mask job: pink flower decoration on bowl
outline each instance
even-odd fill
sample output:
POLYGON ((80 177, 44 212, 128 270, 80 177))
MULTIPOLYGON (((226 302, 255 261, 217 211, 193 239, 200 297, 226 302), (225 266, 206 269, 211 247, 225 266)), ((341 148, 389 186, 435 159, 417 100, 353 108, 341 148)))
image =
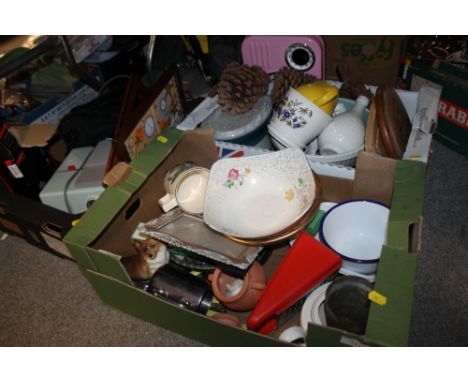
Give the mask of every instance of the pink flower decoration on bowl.
POLYGON ((228 173, 228 178, 233 180, 237 180, 239 176, 239 170, 234 168, 231 168, 228 173))

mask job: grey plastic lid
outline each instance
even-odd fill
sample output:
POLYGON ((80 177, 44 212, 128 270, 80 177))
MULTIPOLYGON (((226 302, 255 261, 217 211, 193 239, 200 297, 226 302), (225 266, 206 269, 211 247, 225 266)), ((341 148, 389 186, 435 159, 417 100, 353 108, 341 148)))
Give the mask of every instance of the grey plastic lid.
POLYGON ((228 140, 240 138, 254 131, 263 125, 270 115, 272 110, 272 103, 270 97, 264 95, 251 110, 243 114, 233 115, 228 112, 223 112, 220 107, 210 115, 201 125, 202 128, 213 128, 214 132, 214 138, 218 140, 228 140))

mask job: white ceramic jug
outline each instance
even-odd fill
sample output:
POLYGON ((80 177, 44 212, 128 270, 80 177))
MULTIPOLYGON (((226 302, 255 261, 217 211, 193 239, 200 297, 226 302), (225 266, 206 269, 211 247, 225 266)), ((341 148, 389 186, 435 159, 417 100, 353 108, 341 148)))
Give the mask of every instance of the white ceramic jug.
POLYGON ((356 101, 352 110, 343 113, 335 117, 325 128, 318 137, 318 146, 321 155, 331 155, 344 153, 356 149, 364 144, 365 132, 365 124, 363 118, 363 113, 369 102, 368 98, 364 96, 359 96, 356 101))

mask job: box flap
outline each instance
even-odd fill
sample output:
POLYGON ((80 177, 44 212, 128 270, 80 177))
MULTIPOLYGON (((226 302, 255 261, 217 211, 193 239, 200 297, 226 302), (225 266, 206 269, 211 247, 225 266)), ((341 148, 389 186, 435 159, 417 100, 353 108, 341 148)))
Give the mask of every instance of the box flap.
POLYGON ((121 260, 121 257, 106 251, 100 250, 99 251, 88 247, 86 249, 88 254, 93 261, 96 266, 98 272, 111 277, 122 282, 133 286, 133 284, 120 260, 121 260))
POLYGON ((130 176, 118 187, 108 187, 93 205, 82 217, 79 222, 66 236, 66 242, 86 246, 96 239, 103 230, 113 219, 118 211, 123 207, 130 197, 141 185, 146 179, 145 172, 155 168, 172 150, 183 136, 183 132, 173 129, 167 129, 164 133, 164 144, 159 140, 155 140, 150 146, 139 155, 130 164, 133 170, 130 176))
MULTIPOLYGON (((93 241, 109 223, 115 215, 115 211, 123 207, 129 196, 117 189, 110 187, 105 190, 96 201, 78 221, 65 237, 64 240, 66 244, 73 244, 84 247, 93 241)), ((73 252, 71 246, 69 249, 73 252)))
POLYGON ((361 151, 358 156, 356 164, 356 172, 353 193, 354 199, 369 199, 383 203, 389 206, 392 199, 394 174, 396 170, 396 161, 390 158, 382 157, 377 154, 361 151))
POLYGON ((49 140, 54 134, 58 128, 58 124, 54 123, 43 123, 45 124, 40 124, 20 125, 10 126, 8 131, 14 136, 20 146, 25 148, 38 147, 43 147, 47 145, 49 140))
POLYGON ((425 176, 425 167, 424 163, 411 161, 400 160, 396 162, 396 171, 393 196, 392 201, 392 210, 390 216, 390 220, 397 221, 416 221, 422 216, 423 211, 425 176))
POLYGON ((384 305, 379 305, 373 302, 371 304, 366 331, 366 337, 378 342, 384 343, 390 346, 407 346, 410 331, 411 315, 417 259, 416 255, 408 253, 404 251, 384 246, 379 263, 375 286, 375 290, 387 298, 387 303, 384 305))
POLYGON ((76 262, 82 270, 87 270, 85 269, 93 270, 97 270, 97 269, 91 258, 88 255, 85 248, 84 247, 69 243, 66 243, 64 238, 64 241, 66 245, 76 262))
POLYGON ((419 223, 423 214, 425 175, 425 167, 424 163, 412 161, 398 160, 396 166, 396 171, 392 201, 392 207, 390 213, 388 230, 387 235, 387 245, 407 251, 411 251, 420 245, 414 241, 418 241, 418 237, 411 237, 418 234, 418 230, 414 229, 419 223))
POLYGON ((150 175, 162 160, 168 156, 168 155, 176 145, 182 138, 184 134, 183 132, 174 128, 167 128, 161 133, 138 155, 132 160, 130 164, 133 169, 133 173, 140 173, 145 178, 150 175))

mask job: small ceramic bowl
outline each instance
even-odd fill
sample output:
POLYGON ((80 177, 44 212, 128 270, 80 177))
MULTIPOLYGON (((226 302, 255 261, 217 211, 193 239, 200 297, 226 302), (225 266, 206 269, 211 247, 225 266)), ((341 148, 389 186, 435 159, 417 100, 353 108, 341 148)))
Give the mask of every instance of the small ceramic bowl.
POLYGON ((211 169, 205 196, 203 216, 205 223, 216 231, 239 238, 259 238, 275 234, 290 226, 308 212, 319 194, 313 173, 304 153, 298 149, 287 149, 260 155, 236 158, 223 158, 214 163, 211 169))
POLYGON ((370 200, 351 200, 338 204, 329 210, 323 218, 320 227, 320 240, 326 245, 342 257, 343 267, 355 272, 363 274, 372 274, 376 272, 377 267, 382 247, 386 240, 389 212, 389 208, 383 204, 370 200))

